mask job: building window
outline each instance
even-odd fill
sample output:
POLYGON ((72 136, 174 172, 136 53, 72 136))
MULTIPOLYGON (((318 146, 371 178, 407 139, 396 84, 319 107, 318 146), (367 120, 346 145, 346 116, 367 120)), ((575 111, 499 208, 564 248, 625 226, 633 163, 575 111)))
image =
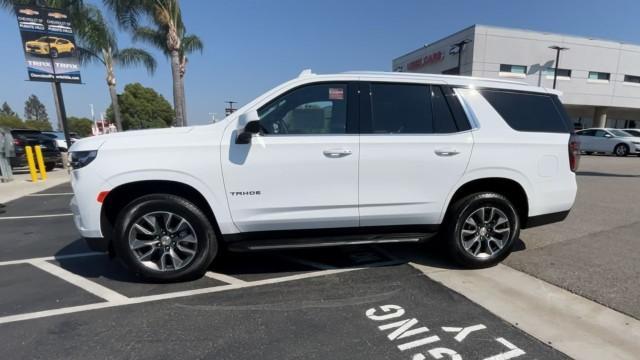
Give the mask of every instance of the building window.
POLYGON ((519 65, 500 64, 500 72, 503 73, 527 74, 527 66, 519 65))
POLYGON ((640 76, 626 75, 624 77, 624 82, 631 83, 640 83, 640 76))
MULTIPOLYGON (((571 78, 571 71, 570 69, 566 69, 558 68, 558 70, 557 74, 558 78, 571 78)), ((554 74, 554 68, 548 68, 544 70, 544 74, 548 77, 549 77, 553 78, 554 74)))
POLYGON ((596 80, 609 81, 610 79, 610 73, 598 72, 590 71, 588 75, 588 79, 591 80, 596 80))

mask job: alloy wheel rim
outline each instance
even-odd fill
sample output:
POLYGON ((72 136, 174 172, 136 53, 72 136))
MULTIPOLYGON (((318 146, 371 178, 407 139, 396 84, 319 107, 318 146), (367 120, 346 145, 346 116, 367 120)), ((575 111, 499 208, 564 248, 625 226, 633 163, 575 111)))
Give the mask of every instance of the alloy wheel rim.
POLYGON ((164 211, 148 213, 139 217, 134 223, 129 232, 129 248, 141 264, 150 269, 163 272, 179 270, 190 264, 195 257, 198 247, 197 237, 190 223, 182 217, 174 213, 164 211))
POLYGON ((625 154, 625 150, 623 146, 618 146, 617 150, 617 154, 619 155, 623 155, 625 154))
POLYGON ((483 259, 493 256, 502 250, 507 244, 511 231, 511 225, 509 220, 505 213, 496 207, 486 206, 476 210, 469 215, 463 224, 460 234, 460 238, 463 249, 469 254, 477 258, 483 259))

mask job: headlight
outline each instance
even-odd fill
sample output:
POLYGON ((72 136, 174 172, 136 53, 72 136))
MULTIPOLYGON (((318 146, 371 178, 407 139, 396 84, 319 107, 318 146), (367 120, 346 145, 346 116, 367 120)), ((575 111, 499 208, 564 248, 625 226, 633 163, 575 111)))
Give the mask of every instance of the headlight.
POLYGON ((73 169, 78 169, 86 166, 94 160, 97 156, 97 149, 92 151, 75 151, 70 153, 70 164, 73 169))

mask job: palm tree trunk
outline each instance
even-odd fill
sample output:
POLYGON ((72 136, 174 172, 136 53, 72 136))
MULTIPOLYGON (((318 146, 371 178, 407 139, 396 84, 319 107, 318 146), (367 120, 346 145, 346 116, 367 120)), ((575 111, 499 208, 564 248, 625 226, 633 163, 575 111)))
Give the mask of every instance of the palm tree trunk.
POLYGON ((111 99, 113 112, 115 121, 116 127, 119 132, 123 131, 120 111, 115 84, 109 84, 109 91, 111 99))
POLYGON ((184 113, 184 109, 182 101, 184 94, 180 77, 180 67, 179 54, 178 50, 172 50, 170 53, 171 61, 171 65, 173 81, 173 93, 174 107, 176 119, 176 126, 186 126, 186 119, 184 113))

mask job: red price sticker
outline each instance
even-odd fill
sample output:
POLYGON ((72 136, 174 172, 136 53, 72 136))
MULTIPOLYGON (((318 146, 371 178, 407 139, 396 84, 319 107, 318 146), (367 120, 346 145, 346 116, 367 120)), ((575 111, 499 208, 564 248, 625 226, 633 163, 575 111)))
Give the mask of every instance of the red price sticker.
POLYGON ((344 89, 342 88, 329 88, 329 99, 332 100, 344 100, 344 89))

